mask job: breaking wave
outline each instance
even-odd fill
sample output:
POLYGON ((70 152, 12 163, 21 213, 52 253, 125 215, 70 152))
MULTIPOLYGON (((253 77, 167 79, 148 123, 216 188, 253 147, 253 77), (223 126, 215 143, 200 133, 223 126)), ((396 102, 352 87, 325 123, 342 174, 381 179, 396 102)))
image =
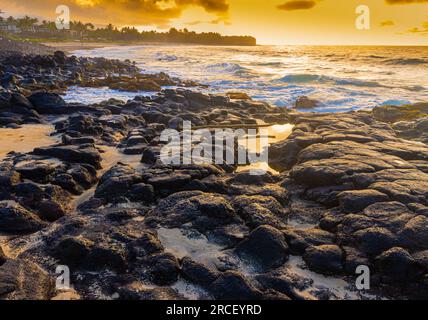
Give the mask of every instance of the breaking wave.
MULTIPOLYGON (((425 79, 428 69, 428 47, 417 47, 404 51, 402 47, 291 47, 284 46, 232 47, 166 46, 161 48, 155 46, 115 47, 78 52, 77 56, 103 56, 114 58, 134 60, 146 73, 165 72, 182 79, 194 80, 208 85, 206 93, 222 93, 230 91, 243 91, 250 95, 253 99, 267 101, 273 104, 286 107, 292 106, 298 97, 303 95, 320 101, 326 106, 317 111, 323 112, 328 110, 334 112, 371 108, 388 101, 397 104, 403 101, 428 101, 428 86, 425 79)), ((85 102, 93 99, 98 102, 103 95, 100 91, 86 94, 71 91, 70 95, 85 102)), ((107 96, 116 92, 105 92, 107 96)))
POLYGON ((214 64, 211 64, 206 67, 207 71, 219 73, 229 73, 236 74, 244 72, 249 72, 250 70, 238 64, 234 63, 218 63, 214 64))
POLYGON ((396 65, 415 65, 428 64, 428 60, 427 59, 417 58, 398 58, 396 59, 390 59, 385 61, 389 64, 396 65))
POLYGON ((157 55, 157 60, 160 61, 167 61, 169 62, 178 60, 178 57, 175 55, 170 55, 159 53, 157 55))
POLYGON ((321 75, 311 74, 292 74, 283 77, 274 81, 278 82, 282 82, 292 84, 316 83, 321 84, 332 84, 353 86, 364 87, 383 87, 385 86, 375 81, 370 81, 357 79, 347 78, 338 78, 321 75))

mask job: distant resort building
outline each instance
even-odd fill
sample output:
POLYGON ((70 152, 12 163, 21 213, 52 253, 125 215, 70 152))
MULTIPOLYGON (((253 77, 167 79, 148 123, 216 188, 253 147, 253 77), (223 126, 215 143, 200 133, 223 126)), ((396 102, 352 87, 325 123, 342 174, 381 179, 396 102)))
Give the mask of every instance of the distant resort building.
POLYGON ((21 29, 16 26, 16 25, 8 23, 9 22, 0 22, 0 31, 3 32, 11 33, 13 34, 17 34, 21 32, 21 29))
POLYGON ((24 29, 20 28, 14 24, 4 21, 0 23, 0 32, 12 34, 21 34, 25 35, 32 34, 57 35, 65 34, 69 37, 74 38, 84 37, 87 33, 74 30, 68 30, 60 31, 55 29, 51 29, 46 27, 42 25, 37 25, 29 26, 24 29))
POLYGON ((48 28, 41 26, 35 26, 35 32, 44 33, 52 33, 50 34, 54 33, 54 31, 48 28))
POLYGON ((69 35, 74 38, 77 38, 79 36, 79 32, 74 30, 68 30, 69 35))

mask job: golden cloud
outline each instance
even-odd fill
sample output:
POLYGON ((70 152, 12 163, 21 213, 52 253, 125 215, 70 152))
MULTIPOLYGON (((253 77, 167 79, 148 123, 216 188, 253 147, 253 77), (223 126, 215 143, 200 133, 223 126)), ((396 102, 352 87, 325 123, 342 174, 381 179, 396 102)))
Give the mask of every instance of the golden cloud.
POLYGON ((385 0, 386 2, 387 3, 392 5, 399 4, 417 4, 428 3, 428 0, 385 0))
POLYGON ((289 1, 277 6, 278 9, 288 11, 301 10, 305 10, 313 8, 317 3, 314 1, 302 0, 304 1, 298 0, 299 1, 292 0, 294 1, 289 1))
POLYGON ((427 36, 428 34, 428 21, 424 22, 423 21, 422 27, 416 27, 412 28, 407 31, 409 33, 419 34, 425 36, 427 36))
POLYGON ((383 27, 394 26, 395 24, 395 22, 391 20, 385 20, 383 21, 379 24, 383 27))
POLYGON ((41 15, 55 19, 55 8, 60 4, 66 5, 70 8, 71 20, 83 20, 101 24, 111 23, 115 24, 154 25, 161 27, 166 27, 172 19, 179 18, 183 11, 191 7, 198 7, 202 8, 207 12, 223 18, 227 17, 229 8, 227 0, 60 0, 7 0, 7 4, 11 3, 20 8, 24 14, 33 15, 41 15))

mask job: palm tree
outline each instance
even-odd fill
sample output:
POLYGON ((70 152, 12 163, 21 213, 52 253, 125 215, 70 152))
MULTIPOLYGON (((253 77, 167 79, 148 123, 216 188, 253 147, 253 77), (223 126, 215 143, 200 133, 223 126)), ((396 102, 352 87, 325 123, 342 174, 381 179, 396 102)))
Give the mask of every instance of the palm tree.
POLYGON ((57 31, 56 25, 55 22, 54 22, 43 20, 41 24, 41 27, 45 30, 51 33, 57 31))
POLYGON ((23 31, 29 31, 38 21, 38 19, 36 18, 32 18, 28 16, 26 16, 22 18, 17 20, 17 24, 19 28, 23 31))
POLYGON ((123 37, 129 40, 136 40, 139 38, 140 34, 138 30, 134 27, 124 27, 121 29, 121 33, 123 37))
POLYGON ((87 29, 81 21, 73 21, 71 22, 70 23, 70 30, 74 31, 78 36, 82 36, 82 33, 87 29))
POLYGON ((90 29, 88 30, 94 30, 95 28, 95 26, 91 23, 86 23, 85 26, 86 30, 90 29))

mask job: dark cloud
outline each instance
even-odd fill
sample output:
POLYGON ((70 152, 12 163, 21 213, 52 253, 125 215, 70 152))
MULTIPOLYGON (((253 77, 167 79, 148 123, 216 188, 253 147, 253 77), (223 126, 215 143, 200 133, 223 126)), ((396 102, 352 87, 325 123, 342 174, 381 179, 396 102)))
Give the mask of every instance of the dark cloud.
POLYGON ((199 6, 204 8, 207 12, 220 13, 224 13, 228 11, 229 7, 229 6, 226 2, 226 0, 176 0, 177 4, 180 5, 186 5, 191 4, 199 6))
POLYGON ((179 18, 183 11, 191 7, 199 7, 208 12, 223 18, 227 17, 229 6, 226 0, 60 0, 0 0, 0 8, 3 2, 7 4, 13 4, 26 14, 31 15, 43 15, 51 18, 55 18, 55 8, 60 4, 69 6, 72 20, 78 19, 92 21, 98 23, 129 24, 140 25, 156 25, 160 27, 165 27, 169 25, 171 19, 179 18))
POLYGON ((428 0, 385 0, 385 2, 391 5, 400 4, 415 4, 428 3, 428 0))
POLYGON ((422 24, 422 27, 415 27, 408 30, 407 32, 410 33, 418 34, 426 36, 428 35, 428 21, 427 21, 422 24))
POLYGON ((391 20, 385 20, 381 22, 380 25, 380 26, 384 27, 393 26, 395 25, 395 22, 391 20))
POLYGON ((223 23, 224 25, 228 25, 230 24, 228 20, 226 20, 223 18, 216 18, 218 19, 208 20, 197 20, 186 22, 185 25, 190 26, 196 26, 202 24, 218 24, 223 23))
POLYGON ((415 27, 413 28, 408 30, 408 33, 412 33, 424 35, 428 35, 428 28, 421 28, 415 27))
POLYGON ((287 11, 300 10, 305 10, 313 8, 317 3, 314 1, 310 1, 304 0, 300 1, 300 0, 297 1, 293 0, 294 1, 289 1, 283 4, 277 6, 278 9, 287 11))
POLYGON ((207 22, 199 20, 197 20, 195 21, 190 21, 185 23, 185 25, 190 26, 194 26, 199 25, 207 22))
POLYGON ((229 25, 230 23, 222 18, 218 18, 213 20, 207 21, 198 20, 186 22, 185 25, 190 26, 194 26, 204 24, 210 24, 217 25, 222 23, 226 25, 229 25))
MULTIPOLYGON (((401 5, 420 4, 428 4, 428 0, 385 0, 386 3, 390 5, 401 5)), ((424 22, 422 27, 415 27, 408 30, 407 29, 407 33, 419 34, 424 36, 428 35, 428 22, 424 22)))

